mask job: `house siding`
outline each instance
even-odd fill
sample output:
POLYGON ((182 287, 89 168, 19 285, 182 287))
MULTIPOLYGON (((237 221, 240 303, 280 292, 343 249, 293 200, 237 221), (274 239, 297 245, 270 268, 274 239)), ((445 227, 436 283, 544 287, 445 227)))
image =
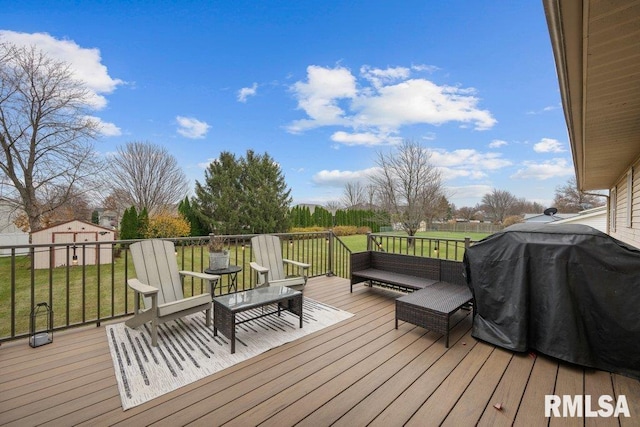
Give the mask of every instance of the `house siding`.
POLYGON ((632 165, 631 179, 628 175, 628 170, 624 174, 616 183, 616 186, 610 190, 615 191, 616 195, 615 206, 615 229, 611 228, 611 235, 616 238, 633 246, 640 248, 640 159, 632 165), (631 192, 627 190, 631 184, 631 192), (630 210, 631 217, 627 216, 630 210), (631 200, 628 199, 630 194, 631 200))
MULTIPOLYGON (((0 197, 0 246, 12 246, 29 245, 29 234, 24 232, 13 223, 18 213, 11 204, 0 197)), ((0 256, 8 256, 12 255, 12 248, 0 248, 0 256)), ((16 255, 28 254, 28 248, 14 248, 16 255)))
POLYGON ((584 211, 573 217, 550 223, 553 225, 560 224, 581 224, 590 226, 604 233, 607 233, 607 209, 604 207, 595 208, 584 211))

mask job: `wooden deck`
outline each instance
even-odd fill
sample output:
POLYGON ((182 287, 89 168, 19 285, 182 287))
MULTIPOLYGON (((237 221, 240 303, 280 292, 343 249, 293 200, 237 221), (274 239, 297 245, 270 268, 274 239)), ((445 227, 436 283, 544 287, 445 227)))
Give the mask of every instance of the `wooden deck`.
POLYGON ((462 311, 456 316, 449 349, 445 348, 441 336, 406 323, 394 330, 394 292, 357 285, 351 295, 346 279, 321 277, 310 280, 304 295, 354 313, 350 319, 273 350, 127 411, 122 410, 104 327, 92 327, 56 333, 52 344, 33 349, 23 340, 3 344, 0 348, 0 424, 23 426, 36 425, 138 426, 217 425, 321 426, 334 424, 343 426, 450 425, 588 425, 592 424, 640 426, 640 382, 620 375, 580 368, 542 356, 515 354, 475 340, 470 336, 471 320, 469 312, 462 311), (595 402, 600 395, 626 395, 632 418, 599 418, 545 419, 544 414, 545 394, 592 395, 595 402), (502 411, 493 407, 500 403, 502 411))

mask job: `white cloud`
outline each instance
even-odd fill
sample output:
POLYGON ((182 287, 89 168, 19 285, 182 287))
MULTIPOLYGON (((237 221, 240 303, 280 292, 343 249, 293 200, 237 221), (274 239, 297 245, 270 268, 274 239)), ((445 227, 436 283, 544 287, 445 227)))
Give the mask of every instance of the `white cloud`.
POLYGON ((549 153, 547 152, 556 153, 565 152, 566 150, 562 147, 562 143, 557 140, 549 138, 542 138, 540 142, 536 143, 533 148, 535 152, 542 153, 549 153))
POLYGON ((508 145, 508 142, 503 140, 499 140, 498 139, 491 141, 491 143, 489 145, 490 148, 497 148, 508 145))
POLYGON ((219 159, 215 158, 210 158, 203 162, 197 163, 197 167, 201 169, 207 169, 211 163, 216 161, 219 159))
POLYGON ((365 183, 368 181, 369 177, 376 173, 380 169, 375 167, 357 171, 324 170, 317 173, 312 177, 312 181, 317 184, 323 186, 327 186, 344 187, 345 184, 349 182, 359 181, 365 183))
POLYGON ((338 131, 331 136, 331 140, 337 142, 347 145, 362 145, 371 146, 383 144, 384 140, 372 133, 349 133, 342 131, 338 131))
MULTIPOLYGON (((361 68, 362 81, 358 82, 350 70, 343 67, 327 68, 313 65, 307 68, 307 81, 295 83, 291 88, 298 102, 298 108, 304 111, 308 117, 292 122, 286 129, 292 133, 299 133, 309 129, 327 126, 336 126, 352 129, 354 135, 372 134, 377 135, 379 140, 386 140, 385 136, 395 134, 401 127, 418 124, 440 125, 451 122, 458 122, 472 127, 477 130, 491 129, 497 122, 489 111, 478 108, 479 101, 473 88, 438 85, 426 79, 409 78, 412 70, 420 69, 420 66, 410 68, 398 67, 383 69, 378 69, 367 66, 361 68)), ((353 139, 345 137, 345 143, 353 143, 353 139)), ((393 143, 387 139, 386 143, 393 143)))
POLYGON ((396 136, 379 133, 378 134, 370 132, 356 133, 350 133, 342 131, 338 131, 331 135, 331 140, 338 143, 351 146, 362 145, 367 146, 390 145, 396 145, 402 143, 402 138, 396 136))
POLYGON ((194 118, 189 117, 177 116, 176 121, 178 122, 178 126, 177 132, 181 135, 187 138, 196 139, 200 139, 205 137, 210 127, 206 122, 200 121, 194 118))
POLYGON ((118 86, 124 83, 121 79, 112 78, 108 73, 107 67, 101 63, 101 57, 99 49, 93 48, 83 48, 71 40, 59 40, 46 33, 22 33, 6 30, 0 30, 0 39, 18 46, 35 46, 54 59, 68 63, 75 77, 85 83, 86 87, 90 92, 89 106, 98 110, 104 108, 107 104, 107 100, 103 95, 112 93, 118 86))
POLYGON ((122 135, 121 129, 114 124, 109 122, 104 122, 99 117, 91 116, 89 118, 96 123, 99 133, 105 136, 109 137, 114 136, 118 136, 122 135))
POLYGON ((451 195, 451 199, 459 199, 476 198, 481 199, 485 194, 490 193, 493 189, 493 187, 486 185, 470 185, 466 186, 453 186, 447 187, 447 192, 451 195))
POLYGON ((292 89, 298 101, 298 108, 303 110, 310 118, 294 121, 288 128, 289 132, 297 133, 316 127, 332 125, 343 125, 347 123, 344 118, 345 111, 338 104, 339 99, 352 99, 356 94, 356 82, 354 77, 348 69, 340 67, 330 69, 317 66, 308 66, 307 71, 307 82, 297 82, 293 85, 292 89))
POLYGON ((432 73, 440 69, 439 68, 439 67, 431 65, 421 64, 417 65, 412 65, 410 70, 415 71, 432 73))
POLYGON ((245 103, 248 97, 253 96, 255 96, 257 92, 258 84, 254 82, 252 86, 251 87, 247 87, 241 88, 238 92, 238 101, 241 102, 245 103))
POLYGON ((531 115, 536 115, 556 110, 560 108, 561 108, 561 104, 556 104, 558 105, 548 106, 545 107, 540 110, 532 110, 527 112, 526 114, 531 115))
POLYGON ((430 81, 422 79, 410 79, 397 84, 381 87, 376 93, 369 95, 364 93, 353 101, 353 110, 357 112, 353 121, 358 126, 367 125, 385 129, 396 129, 405 125, 422 124, 441 125, 448 122, 472 123, 476 130, 485 130, 491 128, 496 122, 489 112, 477 108, 478 98, 471 96, 467 90, 449 86, 440 86, 430 81))
POLYGON ((422 139, 426 140, 431 141, 436 139, 436 133, 434 132, 426 132, 422 137, 422 139))
POLYGON ((523 162, 524 168, 518 170, 511 178, 520 179, 529 179, 544 180, 557 177, 561 177, 572 176, 574 173, 572 166, 568 160, 563 158, 556 158, 551 160, 540 163, 529 161, 523 162))
POLYGON ((495 171, 512 165, 511 161, 504 159, 500 153, 482 153, 472 149, 461 149, 452 151, 448 151, 443 149, 434 149, 430 150, 431 154, 430 162, 441 170, 443 179, 450 180, 461 177, 466 177, 472 179, 481 179, 488 176, 487 171, 495 171))
POLYGON ((445 181, 449 181, 453 180, 457 178, 468 178, 473 180, 477 180, 485 178, 489 175, 481 170, 469 170, 462 168, 438 167, 439 172, 440 171, 442 179, 445 181))
POLYGON ((361 67, 360 72, 364 78, 372 83, 374 87, 379 88, 386 84, 388 84, 400 80, 406 80, 410 75, 410 69, 404 67, 400 67, 381 69, 372 68, 366 65, 361 67))

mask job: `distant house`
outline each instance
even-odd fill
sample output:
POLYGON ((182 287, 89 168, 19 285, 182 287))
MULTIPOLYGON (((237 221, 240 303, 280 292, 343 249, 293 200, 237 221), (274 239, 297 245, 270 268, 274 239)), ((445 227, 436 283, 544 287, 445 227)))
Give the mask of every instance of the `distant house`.
POLYGON ((323 207, 322 205, 316 204, 308 204, 302 203, 304 204, 297 204, 296 206, 300 208, 308 208, 310 212, 310 214, 313 214, 317 206, 318 207, 323 207))
POLYGON ((556 66, 564 113, 567 125, 578 189, 584 191, 609 190, 609 200, 607 210, 609 235, 640 248, 640 101, 640 31, 636 30, 640 19, 640 8, 636 2, 626 1, 574 0, 543 0, 556 66))
MULTIPOLYGON (((29 245, 29 234, 23 231, 14 224, 17 213, 13 206, 5 199, 0 197, 0 246, 8 246, 29 245)), ((11 248, 0 249, 0 256, 11 256, 11 248)), ((14 252, 19 255, 28 253, 28 248, 19 248, 14 252)))
POLYGON ((115 231, 98 225, 78 220, 73 220, 33 232, 31 238, 33 244, 53 244, 66 243, 71 244, 54 249, 52 254, 47 247, 35 248, 34 269, 40 269, 70 265, 84 265, 107 264, 112 262, 112 247, 108 244, 101 245, 85 243, 115 241, 115 231))
POLYGON ((98 216, 98 225, 106 228, 113 229, 117 228, 119 220, 118 215, 115 211, 105 209, 97 208, 98 216))
POLYGON ((553 224, 581 224, 590 226, 602 232, 607 233, 607 207, 605 206, 598 207, 582 211, 579 213, 568 218, 553 222, 553 224))
POLYGON ((557 213, 552 216, 547 215, 543 214, 525 214, 523 220, 524 222, 529 223, 549 223, 571 218, 572 217, 578 215, 574 213, 557 213))

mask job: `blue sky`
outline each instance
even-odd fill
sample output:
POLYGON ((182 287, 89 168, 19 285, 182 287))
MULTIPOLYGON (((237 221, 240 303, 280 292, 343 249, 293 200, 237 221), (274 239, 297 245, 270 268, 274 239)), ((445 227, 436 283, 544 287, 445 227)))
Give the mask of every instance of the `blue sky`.
POLYGON ((458 207, 475 205, 492 188, 511 191, 515 195, 550 206, 556 187, 565 183, 574 173, 553 58, 541 1, 330 1, 64 1, 0 1, 0 38, 18 43, 36 44, 53 56, 70 62, 77 74, 95 93, 93 115, 102 122, 103 136, 96 143, 96 150, 104 156, 130 141, 148 141, 164 146, 175 156, 191 182, 204 181, 204 167, 224 150, 243 155, 249 149, 272 156, 281 166, 295 203, 324 203, 341 198, 346 181, 365 180, 374 169, 377 153, 391 151, 403 137, 419 141, 432 151, 432 162, 441 169, 450 200, 458 207))

